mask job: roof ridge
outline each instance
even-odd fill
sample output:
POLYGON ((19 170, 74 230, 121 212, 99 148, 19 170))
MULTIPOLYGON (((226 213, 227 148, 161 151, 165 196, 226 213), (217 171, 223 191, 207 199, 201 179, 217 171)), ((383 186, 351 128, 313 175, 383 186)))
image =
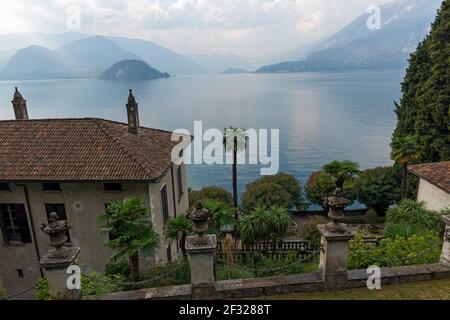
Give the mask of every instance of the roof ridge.
POLYGON ((127 157, 133 160, 138 166, 144 170, 146 174, 151 175, 151 173, 149 170, 147 165, 138 159, 133 153, 129 151, 125 145, 111 133, 105 125, 106 120, 102 119, 96 119, 96 121, 99 125, 100 129, 119 146, 120 149, 125 153, 127 157))
MULTIPOLYGON (((0 122, 21 122, 23 123, 29 121, 66 121, 64 120, 71 121, 75 120, 80 121, 87 121, 85 120, 94 121, 101 121, 113 123, 123 125, 127 125, 127 123, 114 120, 95 117, 79 117, 81 118, 74 117, 70 117, 68 118, 40 118, 23 120, 11 119, 0 119, 0 122)), ((173 131, 165 130, 163 129, 140 126, 140 128, 147 130, 160 131, 158 132, 169 133, 173 133, 173 131)))

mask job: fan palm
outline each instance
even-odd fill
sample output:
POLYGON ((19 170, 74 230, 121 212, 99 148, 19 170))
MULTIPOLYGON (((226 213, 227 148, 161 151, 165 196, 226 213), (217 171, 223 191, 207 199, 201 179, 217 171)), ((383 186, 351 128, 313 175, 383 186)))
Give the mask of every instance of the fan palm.
POLYGON ((421 153, 417 142, 415 137, 411 136, 407 136, 403 137, 398 137, 393 139, 391 145, 392 150, 391 154, 391 158, 397 163, 402 166, 401 183, 401 193, 403 199, 406 194, 406 184, 407 170, 408 164, 413 161, 417 161, 421 159, 421 153))
POLYGON ((340 161, 336 160, 322 166, 322 169, 324 172, 330 175, 335 179, 335 183, 338 188, 343 189, 345 181, 352 180, 359 174, 359 165, 355 162, 347 160, 340 161))
POLYGON ((133 198, 127 198, 120 202, 113 203, 108 206, 105 213, 100 216, 100 219, 104 224, 101 230, 115 235, 113 239, 110 240, 105 244, 114 250, 112 257, 113 260, 128 259, 130 265, 133 281, 139 281, 139 253, 142 252, 150 255, 154 254, 160 243, 160 237, 155 231, 151 222, 149 209, 144 207, 140 198, 135 197, 133 198))
POLYGON ((174 240, 178 241, 183 258, 186 260, 187 257, 185 245, 186 245, 186 239, 188 235, 192 233, 193 224, 192 220, 188 219, 185 215, 181 215, 174 218, 169 218, 166 224, 165 233, 165 238, 167 239, 174 240))
POLYGON ((247 143, 248 137, 246 136, 245 129, 241 128, 235 128, 231 127, 224 129, 224 135, 223 142, 227 151, 232 151, 233 155, 232 170, 232 177, 233 199, 233 203, 234 207, 238 207, 237 184, 237 153, 245 150, 247 143))

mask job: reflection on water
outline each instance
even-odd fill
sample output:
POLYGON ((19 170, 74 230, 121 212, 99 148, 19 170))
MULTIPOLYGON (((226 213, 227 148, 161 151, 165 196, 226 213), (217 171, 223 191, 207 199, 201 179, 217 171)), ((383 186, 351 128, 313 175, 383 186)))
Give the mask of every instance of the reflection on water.
MULTIPOLYGON (((13 111, 10 103, 14 86, 18 85, 28 104, 28 111, 31 118, 81 117, 99 117, 126 122, 125 105, 129 88, 133 88, 133 92, 139 104, 141 125, 170 130, 185 128, 193 132, 193 120, 202 120, 204 129, 211 128, 222 129, 231 125, 247 128, 278 128, 280 132, 280 170, 294 174, 304 183, 311 172, 318 169, 324 164, 335 159, 348 159, 359 162, 362 168, 389 164, 389 142, 395 123, 395 115, 393 111, 393 101, 398 99, 403 71, 361 72, 326 74, 277 74, 273 75, 255 74, 181 76, 146 82, 111 82, 99 80, 71 80, 0 82, 0 119, 13 119, 13 111)), ((189 184, 194 189, 213 184, 230 189, 231 166, 189 165, 189 184)), ((240 192, 245 188, 245 184, 259 177, 259 166, 239 166, 238 176, 240 192)))

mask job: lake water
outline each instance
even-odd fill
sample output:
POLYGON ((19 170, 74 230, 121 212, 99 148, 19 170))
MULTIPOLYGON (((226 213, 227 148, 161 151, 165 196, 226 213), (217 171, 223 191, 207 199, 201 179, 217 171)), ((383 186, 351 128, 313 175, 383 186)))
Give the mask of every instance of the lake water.
MULTIPOLYGON (((222 129, 231 125, 246 128, 280 129, 280 171, 295 174, 304 184, 311 172, 319 169, 323 164, 336 159, 348 159, 358 162, 362 168, 391 164, 389 143, 396 121, 393 101, 400 97, 400 84, 403 74, 402 70, 386 71, 362 71, 347 73, 254 74, 181 76, 146 82, 111 82, 99 80, 69 80, 0 82, 0 119, 10 119, 14 118, 11 103, 14 85, 18 85, 27 103, 30 118, 87 117, 97 117, 126 122, 126 104, 128 88, 132 88, 139 105, 141 125, 169 130, 185 127, 193 132, 193 121, 202 120, 204 129, 213 128, 222 129)), ((231 189, 231 167, 226 165, 190 165, 188 169, 189 183, 194 190, 207 185, 216 185, 231 189)), ((246 184, 260 177, 260 167, 253 165, 241 165, 238 169, 239 192, 243 192, 246 184)))

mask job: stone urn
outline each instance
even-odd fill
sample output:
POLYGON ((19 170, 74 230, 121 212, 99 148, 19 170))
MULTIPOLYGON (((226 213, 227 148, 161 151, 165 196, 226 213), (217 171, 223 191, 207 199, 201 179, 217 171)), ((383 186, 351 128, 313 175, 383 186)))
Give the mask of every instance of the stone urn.
POLYGON ((57 213, 53 212, 49 214, 49 224, 42 224, 40 229, 50 237, 50 245, 55 248, 54 254, 59 254, 64 255, 63 251, 67 248, 64 246, 68 239, 66 235, 70 227, 67 222, 68 221, 63 220, 59 220, 57 213))
POLYGON ((199 244, 203 243, 207 243, 209 241, 205 235, 206 232, 209 228, 209 220, 212 214, 208 210, 204 209, 201 203, 197 203, 193 211, 186 216, 193 221, 193 230, 196 235, 195 243, 199 244))
POLYGON ((327 230, 331 232, 339 233, 343 233, 347 230, 342 222, 344 217, 344 211, 345 207, 346 207, 352 203, 352 201, 343 197, 342 194, 342 189, 336 188, 332 195, 326 198, 324 202, 324 205, 329 208, 328 216, 331 220, 326 226, 327 230))

